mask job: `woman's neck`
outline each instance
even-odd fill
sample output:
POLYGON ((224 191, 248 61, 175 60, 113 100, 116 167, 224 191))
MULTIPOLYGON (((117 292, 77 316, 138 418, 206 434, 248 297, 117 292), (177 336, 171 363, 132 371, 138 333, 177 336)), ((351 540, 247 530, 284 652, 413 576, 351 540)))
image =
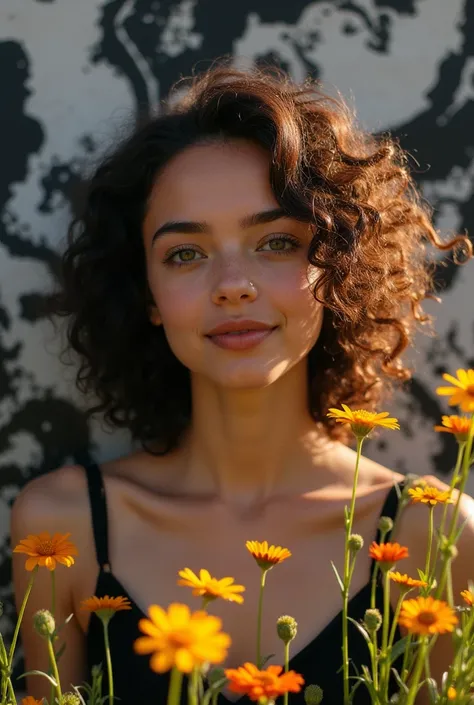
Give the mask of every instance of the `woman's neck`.
POLYGON ((189 478, 204 492, 214 493, 222 499, 244 504, 258 503, 306 482, 312 472, 319 453, 323 454, 333 445, 315 423, 309 414, 307 402, 307 374, 305 360, 278 380, 264 388, 241 390, 223 389, 209 384, 208 380, 194 377, 192 383, 193 413, 192 425, 184 443, 184 453, 189 478))

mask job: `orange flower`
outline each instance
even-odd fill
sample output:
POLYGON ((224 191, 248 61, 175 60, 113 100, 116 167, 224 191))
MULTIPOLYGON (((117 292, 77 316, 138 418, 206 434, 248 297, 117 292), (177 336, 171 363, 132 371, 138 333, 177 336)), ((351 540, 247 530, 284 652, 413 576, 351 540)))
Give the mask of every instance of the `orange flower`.
POLYGON ((132 609, 129 599, 122 596, 114 597, 110 597, 107 595, 104 597, 93 596, 87 599, 81 601, 81 609, 87 610, 93 613, 96 613, 99 618, 104 619, 108 621, 117 611, 130 610, 132 609))
POLYGON ((258 564, 263 570, 268 570, 292 555, 288 549, 273 545, 268 545, 267 541, 262 542, 254 541, 246 541, 246 547, 258 564))
POLYGON ((402 586, 406 586, 408 588, 421 587, 425 587, 428 585, 425 581, 417 579, 413 579, 406 574, 402 574, 398 572, 389 572, 388 575, 391 580, 396 583, 402 586))
POLYGON ((456 386, 452 387, 440 387, 436 389, 436 394, 450 396, 448 403, 451 406, 460 406, 461 410, 466 412, 470 412, 474 411, 474 369, 465 370, 459 368, 456 372, 457 377, 447 374, 443 374, 443 379, 456 386))
POLYGON ((438 432, 445 432, 453 434, 458 442, 463 442, 467 441, 470 427, 470 418, 466 417, 462 417, 455 415, 448 416, 447 414, 442 417, 442 426, 434 425, 434 430, 438 432))
POLYGON ((397 418, 387 418, 390 414, 387 412, 378 413, 365 410, 351 410, 346 404, 341 404, 343 411, 336 408, 330 408, 327 414, 328 418, 335 418, 337 423, 350 424, 353 432, 356 437, 365 437, 377 426, 393 430, 400 429, 397 418))
POLYGON ((23 698, 21 702, 21 705, 43 705, 43 699, 39 700, 37 700, 31 696, 26 696, 28 697, 23 698))
POLYGON ((26 570, 31 571, 37 566, 45 566, 51 571, 55 570, 57 562, 69 567, 74 564, 73 556, 78 554, 76 546, 67 540, 71 533, 64 534, 56 533, 51 537, 49 532, 43 532, 38 535, 28 535, 26 539, 21 540, 19 544, 13 549, 13 552, 20 553, 24 553, 30 556, 27 560, 25 566, 26 570))
POLYGON ((402 604, 399 619, 399 623, 406 628, 411 633, 422 635, 428 635, 439 634, 452 631, 458 620, 454 612, 451 608, 448 603, 429 597, 420 597, 403 601, 402 604))
POLYGON ((229 690, 233 692, 245 695, 252 701, 257 701, 260 703, 265 703, 289 692, 295 693, 300 691, 304 681, 302 676, 293 671, 289 671, 280 675, 283 669, 282 666, 270 665, 266 670, 259 670, 254 664, 247 662, 243 665, 236 669, 225 669, 224 671, 226 676, 229 681, 229 690))
POLYGON ((452 503, 453 501, 450 496, 450 490, 446 491, 441 491, 434 487, 426 485, 408 489, 408 493, 411 498, 413 503, 420 503, 429 504, 430 506, 434 506, 438 504, 443 504, 452 503))
POLYGON ((239 593, 245 591, 245 587, 240 585, 234 585, 234 578, 229 577, 218 579, 211 577, 210 573, 205 569, 201 569, 199 577, 192 571, 188 567, 178 573, 182 579, 178 581, 178 585, 185 586, 193 588, 193 596, 202 596, 208 600, 213 600, 219 597, 225 600, 241 603, 245 600, 239 593))
POLYGON ((470 590, 464 590, 460 593, 467 605, 472 606, 473 606, 474 602, 474 593, 470 590))
POLYGON ((369 555, 380 564, 382 570, 386 570, 399 560, 408 557, 408 548, 397 543, 385 543, 377 544, 374 540, 369 549, 369 555))
POLYGON ((137 654, 152 654, 150 666, 153 671, 163 673, 174 667, 184 673, 190 673, 195 666, 200 666, 206 662, 213 664, 221 663, 226 658, 228 648, 231 642, 229 635, 220 631, 223 622, 218 617, 212 616, 203 611, 191 613, 188 606, 180 603, 171 603, 166 611, 157 605, 151 605, 148 610, 149 619, 140 619, 139 629, 146 635, 137 639, 133 645, 137 654))

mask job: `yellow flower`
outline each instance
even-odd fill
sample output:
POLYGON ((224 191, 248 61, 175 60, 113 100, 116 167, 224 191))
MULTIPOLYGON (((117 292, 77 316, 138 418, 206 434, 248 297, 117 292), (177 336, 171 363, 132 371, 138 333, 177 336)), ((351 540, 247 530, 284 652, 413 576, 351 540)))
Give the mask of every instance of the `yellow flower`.
POLYGON ((259 670, 254 664, 248 662, 236 669, 225 669, 225 674, 229 681, 229 691, 245 695, 252 701, 257 701, 260 703, 266 703, 274 701, 277 697, 286 693, 291 692, 295 693, 300 691, 304 681, 303 677, 299 674, 291 670, 282 674, 283 666, 271 665, 264 670, 259 670))
POLYGON ((463 598, 466 604, 470 606, 473 606, 474 602, 474 593, 470 590, 464 590, 460 593, 463 598))
POLYGON ((447 373, 443 374, 443 379, 456 386, 452 387, 440 387, 436 389, 436 394, 450 396, 448 403, 451 406, 460 406, 461 410, 466 412, 470 412, 474 411, 474 369, 465 370, 459 368, 456 372, 457 378, 447 373))
POLYGON ((71 533, 64 534, 56 533, 51 537, 49 532, 43 532, 38 535, 28 535, 26 539, 21 540, 19 544, 13 549, 13 552, 20 553, 24 553, 30 556, 27 560, 25 566, 26 570, 31 571, 37 566, 45 566, 51 571, 55 570, 57 562, 69 567, 74 564, 74 560, 73 556, 78 554, 76 546, 71 542, 67 540, 71 533))
POLYGON ((256 541, 246 541, 246 547, 258 564, 263 570, 267 570, 286 559, 292 555, 288 549, 273 545, 268 545, 267 541, 260 542, 256 541))
POLYGON ((129 599, 122 596, 112 597, 106 595, 102 597, 93 596, 87 599, 81 601, 81 609, 87 610, 92 613, 96 613, 99 618, 104 619, 108 621, 117 611, 130 610, 132 609, 129 599))
POLYGON ((451 686, 448 688, 447 695, 448 700, 454 700, 456 697, 456 689, 453 687, 451 686))
POLYGON ((21 705, 43 705, 43 699, 39 700, 36 699, 31 696, 26 696, 28 697, 23 698, 21 702, 21 705))
POLYGON ((188 568, 178 572, 182 579, 178 581, 178 585, 185 586, 193 588, 193 596, 201 596, 208 600, 213 600, 219 597, 225 600, 240 603, 244 601, 243 596, 237 593, 245 591, 245 587, 240 585, 234 585, 234 578, 228 577, 217 579, 211 576, 207 570, 201 569, 198 577, 195 573, 188 568))
POLYGON ((353 432, 356 437, 365 437, 377 426, 394 430, 398 430, 400 428, 396 418, 387 418, 390 414, 387 412, 378 413, 365 410, 351 410, 346 404, 341 404, 343 410, 335 408, 330 408, 327 414, 328 418, 335 418, 337 423, 350 424, 353 432))
POLYGON ((446 491, 441 491, 434 487, 426 485, 408 489, 408 493, 411 498, 413 503, 420 503, 429 504, 430 506, 434 506, 438 504, 443 504, 452 503, 453 501, 450 496, 450 490, 446 491))
POLYGON ((184 673, 190 673, 195 666, 200 666, 206 662, 216 664, 225 660, 231 640, 229 635, 220 631, 223 622, 217 617, 212 616, 203 611, 190 612, 189 606, 179 603, 171 603, 166 611, 157 605, 151 605, 148 610, 149 619, 140 619, 139 629, 146 635, 137 639, 133 645, 137 654, 152 654, 150 666, 153 671, 163 673, 174 667, 184 673))
POLYGON ((438 432, 445 432, 453 434, 458 442, 463 442, 467 441, 471 422, 469 417, 462 417, 455 415, 442 415, 442 426, 434 425, 434 430, 438 432))
POLYGON ((408 588, 421 587, 425 587, 428 585, 425 581, 417 579, 413 579, 406 574, 402 574, 398 572, 389 572, 388 577, 394 582, 402 586, 406 586, 408 588))
POLYGON ((439 634, 447 632, 452 632, 458 620, 454 612, 446 602, 429 597, 420 597, 403 601, 398 622, 407 629, 409 633, 424 635, 428 635, 439 634))

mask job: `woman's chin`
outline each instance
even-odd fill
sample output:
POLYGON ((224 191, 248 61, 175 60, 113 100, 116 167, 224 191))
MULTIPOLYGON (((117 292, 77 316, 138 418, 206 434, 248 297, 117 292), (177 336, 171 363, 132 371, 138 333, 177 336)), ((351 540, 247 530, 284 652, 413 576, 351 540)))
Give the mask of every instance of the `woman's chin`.
POLYGON ((212 375, 208 376, 219 386, 224 388, 236 390, 255 390, 260 388, 264 388, 275 382, 288 370, 289 366, 288 362, 284 361, 276 364, 248 366, 246 365, 237 365, 234 369, 228 368, 220 370, 214 370, 212 375))

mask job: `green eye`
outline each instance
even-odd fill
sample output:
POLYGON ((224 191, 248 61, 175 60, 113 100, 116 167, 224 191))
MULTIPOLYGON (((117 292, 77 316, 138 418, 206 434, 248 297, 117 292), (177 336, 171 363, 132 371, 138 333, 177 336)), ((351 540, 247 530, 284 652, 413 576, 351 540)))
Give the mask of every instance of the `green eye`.
POLYGON ((288 254, 293 252, 301 246, 301 244, 299 240, 289 235, 279 235, 269 239, 259 248, 263 251, 281 254, 288 254))

